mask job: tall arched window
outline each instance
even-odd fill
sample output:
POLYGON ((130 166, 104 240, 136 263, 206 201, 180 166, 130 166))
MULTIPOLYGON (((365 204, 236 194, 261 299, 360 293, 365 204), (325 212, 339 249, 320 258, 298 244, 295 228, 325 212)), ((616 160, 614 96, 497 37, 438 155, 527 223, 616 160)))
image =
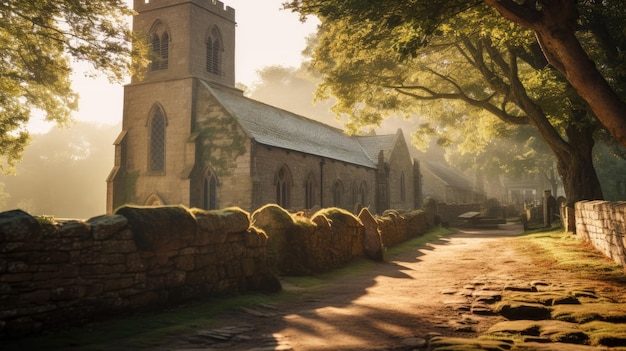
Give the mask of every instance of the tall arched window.
POLYGON ((208 166, 204 173, 203 182, 203 209, 210 210, 217 209, 217 178, 215 174, 208 166))
POLYGON ((168 69, 169 53, 169 36, 168 31, 165 25, 162 22, 158 21, 153 26, 151 33, 151 41, 152 61, 150 67, 152 71, 168 69))
POLYGON ((305 207, 308 209, 312 209, 315 204, 315 178, 313 174, 314 173, 310 173, 305 184, 305 207))
POLYGON ((223 47, 221 35, 217 27, 213 27, 207 37, 206 42, 206 68, 207 72, 217 75, 221 74, 221 58, 223 47))
POLYGON ((343 184, 338 180, 334 183, 333 188, 333 206, 338 207, 340 207, 342 203, 343 184))
POLYGON ((286 209, 290 207, 290 193, 291 181, 290 174, 286 166, 282 166, 279 170, 276 177, 276 203, 280 206, 286 209))
POLYGON ((363 181, 360 186, 359 193, 360 191, 360 201, 361 205, 366 206, 367 206, 367 183, 364 181, 363 181))
POLYGON ((161 40, 158 34, 154 33, 152 34, 151 43, 152 57, 151 68, 152 72, 160 69, 160 64, 161 40))
POLYGON ((165 172, 165 136, 166 122, 165 117, 161 108, 155 108, 149 124, 150 131, 149 138, 149 171, 154 172, 165 172))
POLYGON ((351 205, 354 205, 361 204, 363 203, 359 203, 358 188, 357 182, 355 181, 354 180, 351 184, 350 191, 350 199, 351 205))

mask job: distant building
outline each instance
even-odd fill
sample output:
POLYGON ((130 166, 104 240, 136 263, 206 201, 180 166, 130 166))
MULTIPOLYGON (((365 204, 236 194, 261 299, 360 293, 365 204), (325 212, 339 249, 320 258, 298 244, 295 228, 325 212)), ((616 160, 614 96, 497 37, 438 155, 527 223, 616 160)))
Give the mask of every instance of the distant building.
POLYGON ((107 212, 127 203, 148 205, 183 204, 187 206, 211 209, 235 206, 251 211, 267 203, 276 203, 287 209, 302 209, 335 206, 350 210, 363 206, 379 213, 387 209, 411 209, 421 206, 419 165, 411 157, 402 131, 390 135, 349 137, 340 130, 272 106, 247 98, 235 86, 235 10, 215 0, 134 0, 134 30, 149 36, 154 58, 144 79, 133 78, 124 88, 123 130, 115 142, 115 164, 107 180, 107 212))
POLYGON ((421 168, 423 187, 423 196, 432 198, 440 202, 451 204, 466 204, 479 203, 485 200, 485 195, 482 189, 482 184, 472 184, 477 182, 471 180, 461 172, 441 162, 429 162, 421 161, 421 168))

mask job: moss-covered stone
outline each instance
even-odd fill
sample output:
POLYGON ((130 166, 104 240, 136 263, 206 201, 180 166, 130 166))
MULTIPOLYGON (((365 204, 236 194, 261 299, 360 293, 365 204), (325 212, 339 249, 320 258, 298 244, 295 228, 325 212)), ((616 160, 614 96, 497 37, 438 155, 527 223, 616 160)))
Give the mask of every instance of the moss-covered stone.
POLYGON ((583 324, 579 327, 589 335, 591 344, 605 346, 609 347, 624 346, 626 345, 626 324, 622 323, 613 323, 601 321, 595 321, 583 324))
POLYGON ((475 338, 471 339, 447 337, 435 337, 430 340, 429 345, 429 349, 435 351, 500 351, 511 350, 512 345, 512 341, 506 341, 481 338, 475 338))
POLYGON ((543 305, 535 303, 529 303, 513 301, 504 301, 497 305, 495 311, 510 320, 522 320, 526 319, 531 320, 538 320, 549 319, 551 314, 551 309, 543 305))
POLYGON ((553 307, 552 318, 560 320, 578 323, 584 323, 592 321, 603 321, 623 323, 626 323, 626 305, 614 303, 585 303, 587 304, 575 305, 559 305, 553 307))
POLYGON ((198 229, 197 223, 194 216, 183 206, 144 207, 140 206, 124 206, 116 210, 116 214, 126 217, 128 220, 128 226, 132 230, 137 248, 144 251, 148 250, 158 252, 166 252, 179 249, 185 247, 187 242, 192 241, 196 236, 198 229))

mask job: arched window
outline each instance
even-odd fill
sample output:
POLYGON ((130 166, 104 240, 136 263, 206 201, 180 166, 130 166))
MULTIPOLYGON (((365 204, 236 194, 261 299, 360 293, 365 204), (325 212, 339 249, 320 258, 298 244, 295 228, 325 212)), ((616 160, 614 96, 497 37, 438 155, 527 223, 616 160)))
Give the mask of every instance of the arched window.
POLYGON ((169 55, 169 36, 167 32, 166 32, 161 35, 160 55, 160 69, 167 69, 168 67, 169 55))
POLYGON ((221 58, 223 47, 221 35, 217 27, 213 27, 207 37, 206 42, 206 68, 207 72, 217 75, 220 75, 221 71, 221 58))
POLYGON ((364 180, 361 184, 359 191, 360 193, 360 201, 361 205, 366 206, 367 202, 367 184, 364 180))
POLYGON ((153 26, 151 37, 150 35, 151 41, 152 61, 150 67, 152 71, 163 70, 168 68, 169 54, 169 40, 170 38, 166 26, 162 22, 158 21, 153 26))
POLYGON ((358 188, 356 181, 354 181, 351 183, 350 192, 350 201, 352 205, 362 204, 363 203, 359 203, 358 188))
POLYGON ((343 184, 338 180, 334 183, 333 188, 333 206, 338 207, 340 207, 342 203, 343 184))
POLYGON ((290 174, 286 166, 282 166, 279 170, 276 177, 276 203, 280 206, 286 209, 290 208, 290 193, 291 181, 290 174))
POLYGON ((208 166, 204 173, 203 182, 203 208, 207 210, 212 210, 217 209, 217 178, 214 172, 208 166))
POLYGON ((151 43, 152 57, 151 68, 152 72, 160 69, 160 62, 161 42, 159 35, 155 33, 152 34, 151 43))
POLYGON ((316 196, 315 195, 315 178, 313 174, 314 173, 310 173, 305 184, 305 206, 308 210, 314 207, 316 201, 315 200, 316 196))
POLYGON ((144 202, 144 206, 164 206, 164 202, 157 193, 153 193, 148 196, 148 197, 144 202))
POLYGON ((149 164, 148 169, 152 172, 165 172, 165 137, 166 121, 161 107, 155 108, 149 124, 150 131, 149 138, 149 164))

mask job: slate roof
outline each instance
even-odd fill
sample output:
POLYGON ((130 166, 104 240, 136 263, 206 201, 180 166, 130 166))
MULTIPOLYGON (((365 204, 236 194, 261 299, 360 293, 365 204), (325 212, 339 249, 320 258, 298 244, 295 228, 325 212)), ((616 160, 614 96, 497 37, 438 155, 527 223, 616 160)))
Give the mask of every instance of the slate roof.
POLYGON ((370 160, 376 164, 378 163, 378 157, 380 150, 383 150, 384 159, 389 160, 392 152, 400 136, 401 131, 399 129, 397 134, 393 134, 383 135, 363 136, 359 136, 355 137, 360 144, 363 150, 370 160))
POLYGON ((447 185, 452 187, 469 190, 474 189, 471 183, 463 174, 456 170, 443 164, 439 163, 426 162, 422 161, 421 164, 423 168, 425 168, 447 185))
POLYGON ((395 146, 396 134, 371 137, 349 137, 341 130, 316 121, 248 98, 244 96, 214 86, 202 81, 202 83, 233 118, 235 118, 248 135, 258 143, 324 157, 370 168, 376 168, 379 150, 383 149, 387 153, 392 152, 386 148, 395 146))

